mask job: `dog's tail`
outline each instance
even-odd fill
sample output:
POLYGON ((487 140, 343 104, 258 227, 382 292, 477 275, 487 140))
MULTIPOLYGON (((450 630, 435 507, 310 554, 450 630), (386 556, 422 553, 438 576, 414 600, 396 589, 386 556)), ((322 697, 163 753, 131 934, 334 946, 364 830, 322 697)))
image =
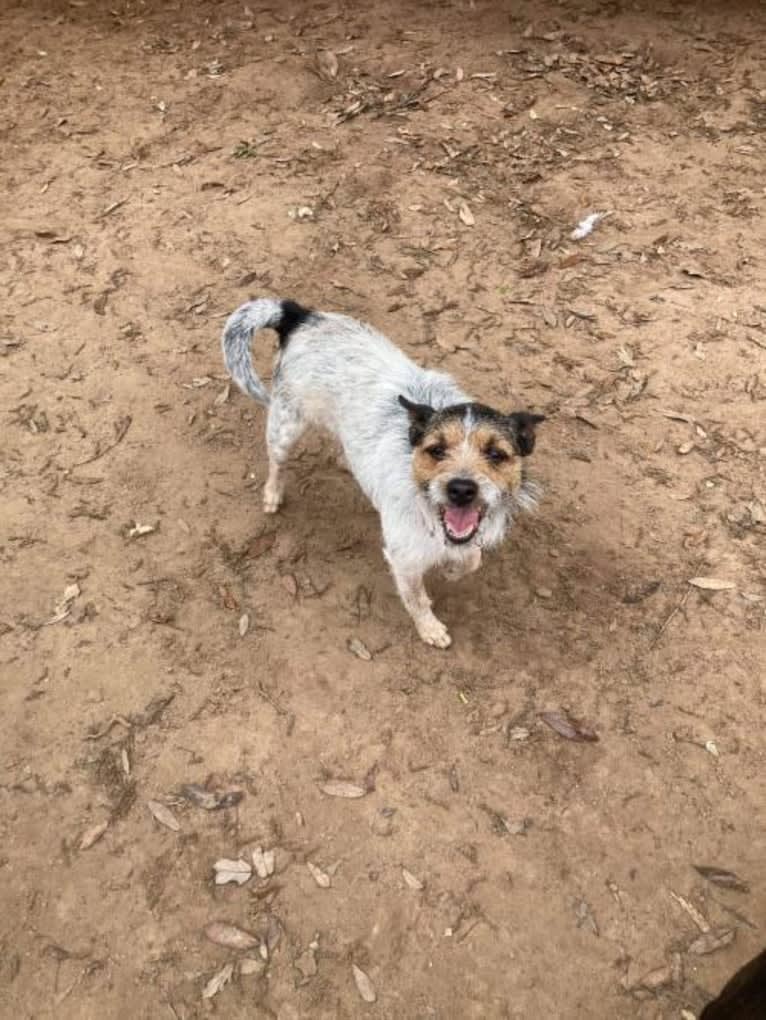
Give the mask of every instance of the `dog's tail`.
POLYGON ((266 328, 278 329, 282 323, 284 313, 283 302, 267 298, 260 298, 244 304, 231 315, 225 325, 222 340, 223 357, 227 369, 232 378, 242 391, 263 405, 269 405, 269 394, 263 383, 254 371, 250 348, 252 335, 257 331, 266 328))

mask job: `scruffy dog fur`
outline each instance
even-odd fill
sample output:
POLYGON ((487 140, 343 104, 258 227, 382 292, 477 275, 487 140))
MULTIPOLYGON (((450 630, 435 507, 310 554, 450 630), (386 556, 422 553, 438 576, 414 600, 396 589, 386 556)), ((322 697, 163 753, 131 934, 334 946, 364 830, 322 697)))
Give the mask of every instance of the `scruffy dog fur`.
POLYGON ((339 440, 351 472, 380 515, 385 555, 401 598, 423 642, 444 649, 452 642, 446 626, 434 615, 422 578, 429 569, 439 566, 452 581, 480 567, 482 550, 499 544, 517 511, 533 508, 537 490, 525 476, 524 459, 534 450, 536 426, 544 417, 524 411, 506 414, 471 400, 448 375, 420 368, 390 341, 369 326, 343 315, 310 311, 293 302, 261 298, 243 305, 227 319, 222 342, 225 364, 234 381, 248 395, 268 407, 267 438, 269 470, 264 490, 264 512, 276 513, 284 495, 284 468, 291 447, 307 429, 325 428, 339 440), (270 395, 253 370, 250 348, 252 333, 265 327, 277 330, 280 344, 270 395))

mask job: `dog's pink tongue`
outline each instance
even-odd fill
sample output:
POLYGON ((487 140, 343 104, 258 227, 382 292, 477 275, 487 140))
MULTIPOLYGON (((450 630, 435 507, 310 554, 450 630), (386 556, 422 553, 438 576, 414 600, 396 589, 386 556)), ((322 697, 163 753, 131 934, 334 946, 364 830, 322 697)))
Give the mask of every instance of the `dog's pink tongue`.
POLYGON ((458 507, 448 507, 445 512, 445 521, 451 534, 456 537, 462 537, 470 533, 478 526, 479 520, 479 513, 478 509, 471 507, 466 508, 458 507))

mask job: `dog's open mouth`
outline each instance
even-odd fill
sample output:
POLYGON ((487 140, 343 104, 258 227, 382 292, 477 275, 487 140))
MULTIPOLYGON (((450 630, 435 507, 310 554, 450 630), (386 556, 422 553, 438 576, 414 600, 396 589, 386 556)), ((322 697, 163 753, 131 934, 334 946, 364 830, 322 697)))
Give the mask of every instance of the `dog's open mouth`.
POLYGON ((460 544, 470 541, 476 533, 481 523, 482 515, 482 510, 477 506, 459 507, 450 505, 442 508, 441 514, 443 527, 448 540, 456 544, 460 544))

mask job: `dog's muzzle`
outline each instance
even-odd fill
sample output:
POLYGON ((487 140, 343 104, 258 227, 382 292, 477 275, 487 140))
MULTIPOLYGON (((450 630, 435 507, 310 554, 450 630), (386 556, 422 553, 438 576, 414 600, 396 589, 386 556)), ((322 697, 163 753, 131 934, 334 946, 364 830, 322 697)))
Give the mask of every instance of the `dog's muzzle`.
POLYGON ((470 541, 477 532, 481 522, 483 510, 477 502, 479 486, 473 479, 457 477, 450 480, 446 486, 447 504, 441 508, 442 524, 447 538, 451 543, 460 544, 470 541))

